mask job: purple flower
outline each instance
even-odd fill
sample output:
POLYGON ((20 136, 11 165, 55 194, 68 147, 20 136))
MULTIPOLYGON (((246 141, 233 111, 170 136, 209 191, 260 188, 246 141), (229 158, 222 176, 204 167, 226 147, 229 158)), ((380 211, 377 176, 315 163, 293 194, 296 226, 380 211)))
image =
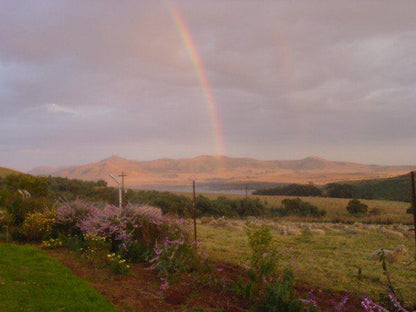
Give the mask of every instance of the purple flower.
POLYGON ((349 292, 347 291, 346 291, 344 296, 341 300, 336 307, 336 312, 342 312, 346 303, 348 299, 349 292))

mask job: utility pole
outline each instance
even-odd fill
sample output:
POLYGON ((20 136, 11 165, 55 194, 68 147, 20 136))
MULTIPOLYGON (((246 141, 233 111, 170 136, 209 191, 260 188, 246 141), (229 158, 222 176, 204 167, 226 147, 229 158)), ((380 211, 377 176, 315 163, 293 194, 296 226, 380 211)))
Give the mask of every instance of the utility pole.
POLYGON ((196 216, 196 201, 195 184, 195 180, 193 180, 193 218, 194 232, 194 236, 195 246, 197 246, 197 233, 196 216))
POLYGON ((122 200, 121 185, 120 181, 112 174, 110 174, 110 177, 115 181, 118 186, 119 208, 122 209, 122 200))
POLYGON ((249 176, 247 176, 245 188, 245 197, 247 200, 248 194, 248 182, 249 176))
POLYGON ((121 177, 121 191, 122 195, 121 199, 122 207, 126 206, 125 205, 125 203, 123 201, 123 194, 125 194, 125 190, 124 177, 128 176, 125 173, 124 175, 124 171, 122 171, 121 175, 118 176, 121 177))
POLYGON ((414 256, 416 260, 416 195, 415 184, 414 171, 410 172, 411 182, 411 187, 412 201, 411 203, 413 215, 413 224, 414 228, 413 228, 415 239, 415 252, 414 256))

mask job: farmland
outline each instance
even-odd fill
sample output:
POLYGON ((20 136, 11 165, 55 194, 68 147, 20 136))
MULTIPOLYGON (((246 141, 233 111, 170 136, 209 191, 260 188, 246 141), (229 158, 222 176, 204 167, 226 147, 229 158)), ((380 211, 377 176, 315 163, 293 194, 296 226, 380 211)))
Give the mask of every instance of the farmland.
MULTIPOLYGON (((332 300, 340 300, 345 290, 351 291, 353 310, 360 307, 360 301, 366 294, 378 300, 380 293, 386 294, 386 278, 380 262, 369 259, 371 252, 377 248, 395 249, 402 245, 403 253, 392 263, 386 265, 393 285, 408 307, 416 306, 415 286, 408 282, 416 279, 415 263, 412 258, 411 215, 406 213, 409 203, 377 200, 362 200, 368 207, 368 212, 353 215, 345 209, 350 199, 314 197, 253 196, 206 194, 197 197, 198 229, 201 251, 194 248, 190 217, 193 213, 190 193, 174 194, 166 192, 128 190, 124 197, 130 202, 124 209, 108 203, 117 201, 116 190, 100 182, 85 182, 59 178, 46 179, 29 176, 10 175, 2 180, 1 239, 41 244, 44 248, 55 249, 48 252, 88 281, 122 310, 140 306, 139 302, 156 310, 165 305, 186 304, 189 308, 193 299, 182 291, 188 287, 198 291, 193 295, 203 299, 203 294, 223 292, 210 305, 226 307, 232 298, 234 307, 252 307, 257 310, 259 304, 268 298, 264 290, 278 284, 287 268, 293 270, 297 294, 291 296, 296 304, 311 288, 326 304, 332 300), (142 293, 131 289, 138 283, 143 283, 141 275, 152 281, 151 292, 157 300, 142 302, 142 293), (275 213, 289 202, 298 204, 311 213, 306 215, 298 214, 280 215, 275 213), (267 258, 272 269, 264 277, 260 267, 256 267, 253 257, 267 258), (247 232, 248 220, 250 229, 262 238, 253 245, 247 232), (253 281, 246 265, 257 274, 253 281), (32 196, 28 198, 19 189, 28 190, 32 196), (114 292, 123 294, 123 300, 110 294, 114 292), (120 287, 111 285, 113 280, 120 281, 120 287), (259 245, 266 251, 256 255, 259 245), (61 196, 75 200, 58 201, 61 196), (148 265, 153 269, 151 274, 146 273, 148 265), (326 213, 313 214, 317 209, 326 213), (88 273, 91 267, 95 274, 88 273), (246 279, 238 282, 240 276, 246 279)), ((43 283, 43 276, 33 276, 33 283, 43 283)), ((11 305, 17 300, 14 296, 17 290, 12 288, 11 305)), ((205 300, 198 298, 200 307, 207 308, 205 300)), ((48 272, 48 268, 42 266, 33 270, 48 272)), ((29 289, 29 298, 36 293, 34 289, 29 289)), ((289 283, 289 291, 294 292, 294 285, 289 283)), ((51 293, 51 303, 54 299, 59 294, 51 293)))
MULTIPOLYGON (((378 213, 374 215, 369 214, 367 215, 358 217, 352 216, 347 212, 346 207, 350 199, 321 197, 298 197, 303 201, 311 203, 321 209, 325 209, 327 213, 324 217, 318 219, 319 222, 337 222, 352 223, 356 222, 369 223, 396 223, 409 224, 413 223, 411 214, 407 214, 406 210, 410 205, 409 203, 397 201, 377 200, 362 200, 362 202, 368 205, 369 211, 375 208, 378 208, 378 213)), ((297 198, 292 196, 271 196, 253 195, 248 198, 257 198, 269 209, 281 206, 282 200, 289 198, 297 198)), ((226 196, 227 198, 234 199, 242 198, 242 195, 230 194, 225 195, 217 194, 203 194, 210 199, 214 199, 220 196, 226 196)), ((302 217, 294 217, 292 216, 283 218, 288 221, 307 221, 309 220, 302 217)), ((191 193, 181 193, 186 196, 191 197, 191 193)), ((311 219, 308 221, 318 221, 315 219, 311 219)))
MULTIPOLYGON (((269 219, 253 219, 256 224, 270 227, 274 236, 276 245, 279 250, 292 250, 284 254, 280 265, 284 267, 292 261, 299 284, 317 287, 331 291, 342 291, 347 289, 354 292, 357 296, 368 293, 374 296, 385 290, 385 279, 380 263, 369 259, 370 252, 379 248, 393 249, 400 244, 406 245, 410 251, 402 262, 389 265, 394 282, 406 298, 416 304, 416 287, 408 281, 416 279, 416 267, 411 255, 414 245, 411 229, 412 215, 405 213, 410 204, 402 202, 375 200, 361 200, 369 206, 369 210, 378 208, 378 216, 351 216, 345 209, 349 199, 314 197, 301 197, 302 200, 309 202, 327 211, 326 217, 318 218, 313 218, 293 216, 269 219), (310 229, 318 229, 317 234, 310 233, 310 229)), ((228 220, 203 218, 199 225, 199 236, 203 241, 203 245, 207 251, 214 259, 243 265, 247 261, 249 249, 245 233, 245 220, 228 220)), ((261 199, 268 209, 281 205, 282 200, 289 196, 249 196, 261 199)), ((208 193, 207 197, 214 199, 221 195, 208 193)), ((231 198, 238 198, 242 195, 225 195, 231 198)))
MULTIPOLYGON (((364 225, 349 226, 320 223, 312 223, 256 221, 259 224, 264 224, 270 227, 274 236, 276 245, 279 251, 288 250, 283 255, 279 265, 283 268, 291 263, 296 273, 298 285, 306 285, 336 292, 348 290, 359 296, 365 293, 376 296, 385 290, 385 278, 379 262, 369 259, 370 252, 378 248, 394 249, 398 244, 405 244, 410 251, 413 246, 413 240, 409 238, 400 239, 390 238, 383 234, 378 227, 369 228, 364 225), (284 228, 293 230, 292 235, 281 235, 284 228), (315 231, 319 234, 309 233, 308 226, 321 231, 315 231), (294 229, 306 229, 298 234, 294 229)), ((247 262, 249 250, 244 228, 244 221, 233 220, 223 224, 214 222, 199 225, 199 236, 203 242, 203 246, 214 259, 234 263, 241 265, 247 262)), ((416 279, 416 268, 414 262, 408 266, 401 263, 396 263, 389 265, 394 283, 402 292, 405 298, 416 304, 416 290, 415 285, 408 282, 416 279)), ((410 252, 402 261, 409 262, 413 261, 410 252)))

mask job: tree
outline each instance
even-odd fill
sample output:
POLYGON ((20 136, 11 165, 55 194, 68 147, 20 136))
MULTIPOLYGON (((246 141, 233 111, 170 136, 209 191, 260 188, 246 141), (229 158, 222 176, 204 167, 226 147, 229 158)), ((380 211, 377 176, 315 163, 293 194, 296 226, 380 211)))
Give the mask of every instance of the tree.
POLYGON ((352 198, 356 196, 354 188, 352 185, 346 184, 331 183, 326 185, 327 196, 329 197, 342 198, 352 198))
POLYGON ((363 214, 367 213, 368 207, 367 205, 361 202, 357 199, 353 199, 349 201, 347 207, 346 206, 347 211, 351 214, 363 214))

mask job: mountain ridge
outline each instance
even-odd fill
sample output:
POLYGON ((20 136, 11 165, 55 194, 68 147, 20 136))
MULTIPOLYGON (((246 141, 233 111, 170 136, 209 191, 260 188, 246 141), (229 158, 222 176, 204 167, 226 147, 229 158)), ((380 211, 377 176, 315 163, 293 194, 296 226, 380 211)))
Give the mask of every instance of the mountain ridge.
POLYGON ((105 180, 111 185, 115 184, 108 174, 119 174, 122 170, 127 174, 126 183, 129 187, 139 188, 155 185, 177 186, 190 184, 194 180, 203 183, 219 182, 230 183, 249 181, 258 182, 299 183, 313 182, 317 184, 347 180, 355 180, 373 178, 386 178, 402 174, 412 170, 416 170, 416 166, 397 166, 371 165, 340 161, 332 161, 316 156, 311 156, 296 160, 259 160, 254 158, 202 155, 191 158, 183 158, 177 159, 163 158, 146 161, 142 161, 124 158, 117 155, 113 155, 97 162, 76 166, 64 166, 56 168, 46 167, 37 167, 28 172, 35 175, 49 175, 88 180, 105 180))

